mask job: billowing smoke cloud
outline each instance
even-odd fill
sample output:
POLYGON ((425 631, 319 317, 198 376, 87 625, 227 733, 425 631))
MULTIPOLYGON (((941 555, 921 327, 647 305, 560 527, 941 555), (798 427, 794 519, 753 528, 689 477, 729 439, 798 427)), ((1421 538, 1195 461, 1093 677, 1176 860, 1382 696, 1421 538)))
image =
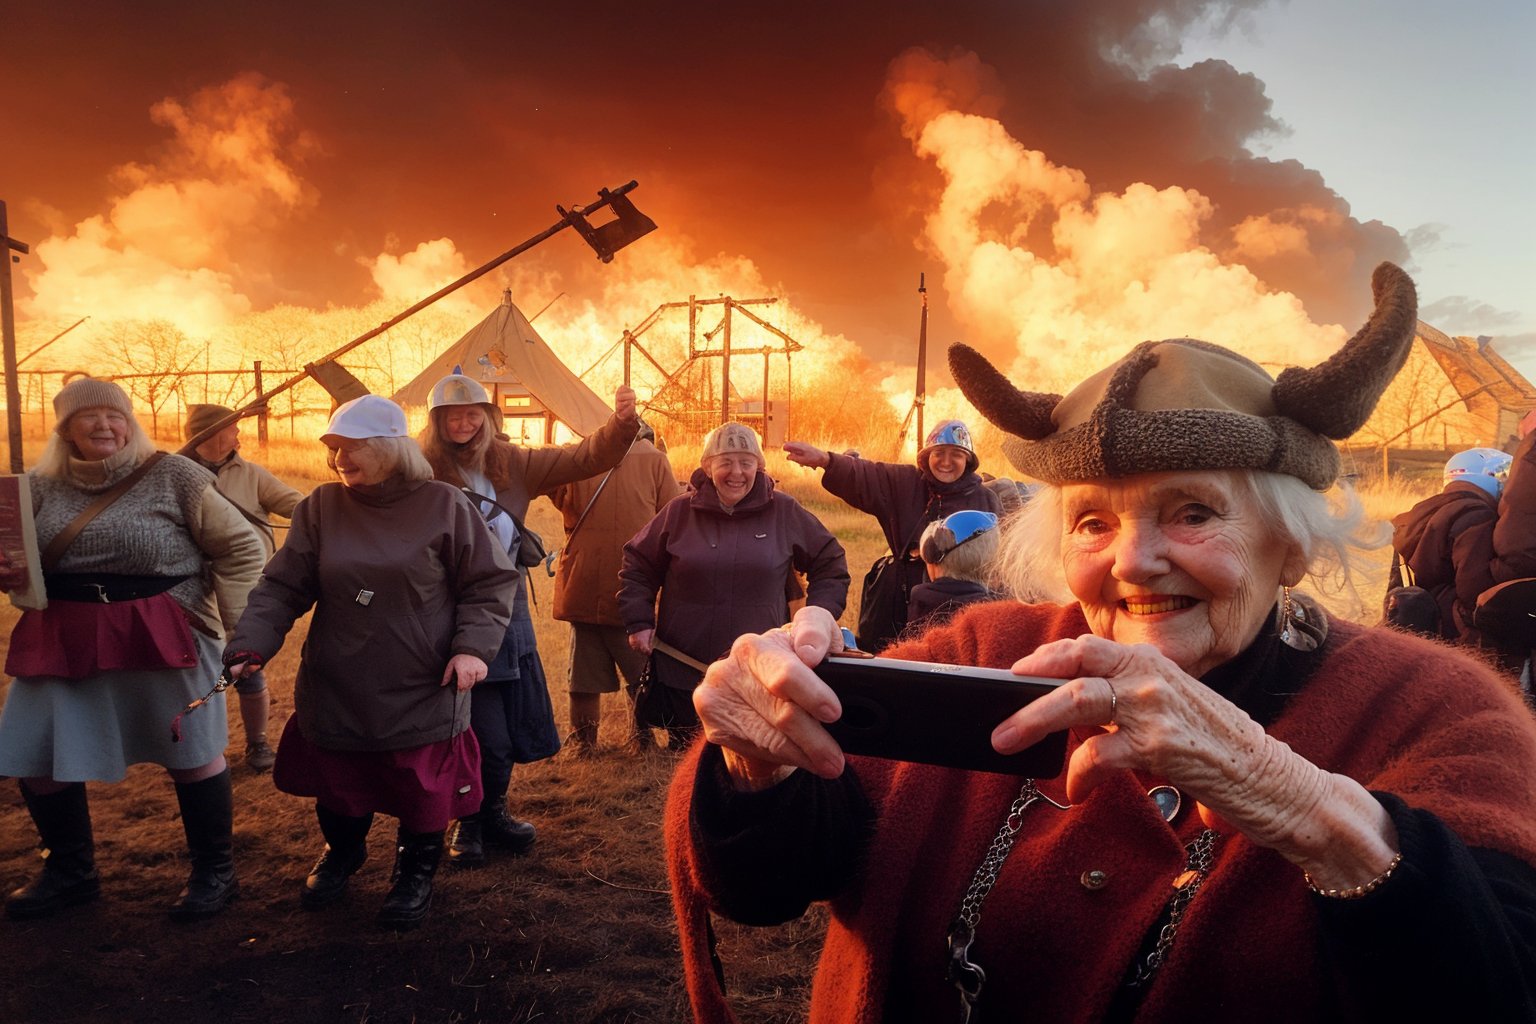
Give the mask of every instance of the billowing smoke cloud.
POLYGON ((1018 381, 1036 390, 1059 390, 1119 357, 1140 339, 1193 336, 1229 344, 1261 362, 1290 363, 1319 360, 1342 341, 1342 327, 1315 324, 1296 295, 1270 287, 1245 263, 1311 259, 1314 232, 1332 230, 1339 217, 1333 210, 1315 207, 1258 212, 1243 217, 1229 234, 1212 229, 1216 205, 1196 188, 1134 181, 1118 189, 1098 188, 1083 169, 1063 165, 1011 135, 997 119, 957 108, 969 97, 985 101, 988 73, 970 53, 942 60, 922 51, 910 51, 892 65, 886 95, 917 155, 932 162, 943 178, 938 203, 924 221, 924 242, 943 261, 951 311, 964 323, 969 339, 1001 362, 1018 381))
POLYGON ((115 169, 112 179, 120 191, 110 199, 107 211, 79 222, 71 234, 47 239, 36 246, 36 268, 29 271, 32 296, 27 312, 36 317, 169 320, 188 333, 205 335, 253 308, 248 289, 266 278, 265 268, 244 269, 242 256, 252 252, 261 232, 272 228, 316 199, 294 168, 313 144, 297 127, 294 105, 284 86, 248 72, 197 93, 186 103, 168 97, 150 110, 152 120, 172 133, 164 153, 155 163, 131 163, 115 169))

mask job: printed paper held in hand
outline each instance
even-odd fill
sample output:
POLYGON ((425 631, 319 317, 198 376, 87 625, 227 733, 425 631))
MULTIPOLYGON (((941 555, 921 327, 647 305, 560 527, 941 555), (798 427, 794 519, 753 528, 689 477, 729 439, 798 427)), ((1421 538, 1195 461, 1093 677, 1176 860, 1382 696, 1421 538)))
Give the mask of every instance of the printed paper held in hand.
POLYGON ((23 609, 43 609, 47 602, 33 515, 29 481, 25 475, 0 474, 0 557, 0 579, 9 584, 8 595, 13 605, 23 609))

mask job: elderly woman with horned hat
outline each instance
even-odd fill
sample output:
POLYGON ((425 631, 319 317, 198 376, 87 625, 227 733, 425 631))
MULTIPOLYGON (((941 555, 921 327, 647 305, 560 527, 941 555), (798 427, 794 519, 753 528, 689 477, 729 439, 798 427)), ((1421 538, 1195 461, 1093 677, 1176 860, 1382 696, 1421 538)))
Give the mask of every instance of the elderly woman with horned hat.
POLYGON ((1230 349, 1190 339, 1143 343, 1064 397, 1019 391, 972 349, 951 349, 953 376, 982 414, 1012 436, 1006 450, 1018 470, 1046 484, 1006 533, 1002 558, 1013 574, 1038 583, 1049 569, 1061 586, 1061 602, 980 604, 888 653, 895 657, 1000 668, 1061 681, 1056 688, 995 725, 991 746, 1007 755, 1064 730, 1067 749, 1057 777, 1034 779, 845 755, 823 727, 842 707, 812 668, 841 645, 834 623, 815 607, 798 613, 791 630, 739 638, 695 693, 705 737, 676 773, 667 819, 671 875, 693 1008, 703 1022, 733 1019, 711 963, 708 911, 756 924, 792 920, 812 901, 828 901, 831 918, 810 1008, 812 1022, 1009 1020, 1102 1021, 1451 1019, 1530 1020, 1536 1013, 1536 722, 1490 668, 1426 639, 1336 619, 1294 587, 1347 580, 1352 542, 1366 539, 1359 501, 1333 489, 1341 463, 1334 443, 1359 428, 1408 353, 1416 325, 1413 284, 1387 263, 1375 271, 1376 310, 1363 330, 1321 366, 1287 369, 1277 379, 1230 349))

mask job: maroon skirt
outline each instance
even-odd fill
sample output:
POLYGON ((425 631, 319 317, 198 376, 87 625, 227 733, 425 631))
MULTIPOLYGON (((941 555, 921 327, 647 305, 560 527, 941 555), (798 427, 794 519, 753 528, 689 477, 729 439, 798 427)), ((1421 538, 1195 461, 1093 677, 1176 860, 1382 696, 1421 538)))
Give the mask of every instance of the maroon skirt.
POLYGON ((59 677, 77 680, 100 672, 120 670, 185 669, 197 666, 198 658, 185 612, 167 592, 149 597, 110 603, 53 600, 43 610, 25 610, 13 630, 4 671, 14 677, 59 677))
POLYGON ((317 747, 302 734, 295 714, 287 721, 278 748, 272 777, 277 790, 297 796, 312 797, 331 810, 357 818, 376 812, 396 817, 404 829, 415 832, 441 831, 453 819, 479 811, 483 793, 480 777, 480 749, 472 730, 467 729, 453 738, 406 749, 382 751, 340 751, 317 747))

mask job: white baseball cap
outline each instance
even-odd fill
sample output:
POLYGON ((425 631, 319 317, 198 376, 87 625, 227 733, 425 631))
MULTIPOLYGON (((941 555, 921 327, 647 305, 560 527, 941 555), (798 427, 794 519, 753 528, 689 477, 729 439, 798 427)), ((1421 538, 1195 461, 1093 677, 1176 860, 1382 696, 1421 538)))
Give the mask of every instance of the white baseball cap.
POLYGON ((381 396, 369 394, 346 402, 339 406, 332 415, 321 441, 328 444, 334 439, 362 439, 378 437, 405 437, 408 431, 406 417, 400 406, 381 396))

